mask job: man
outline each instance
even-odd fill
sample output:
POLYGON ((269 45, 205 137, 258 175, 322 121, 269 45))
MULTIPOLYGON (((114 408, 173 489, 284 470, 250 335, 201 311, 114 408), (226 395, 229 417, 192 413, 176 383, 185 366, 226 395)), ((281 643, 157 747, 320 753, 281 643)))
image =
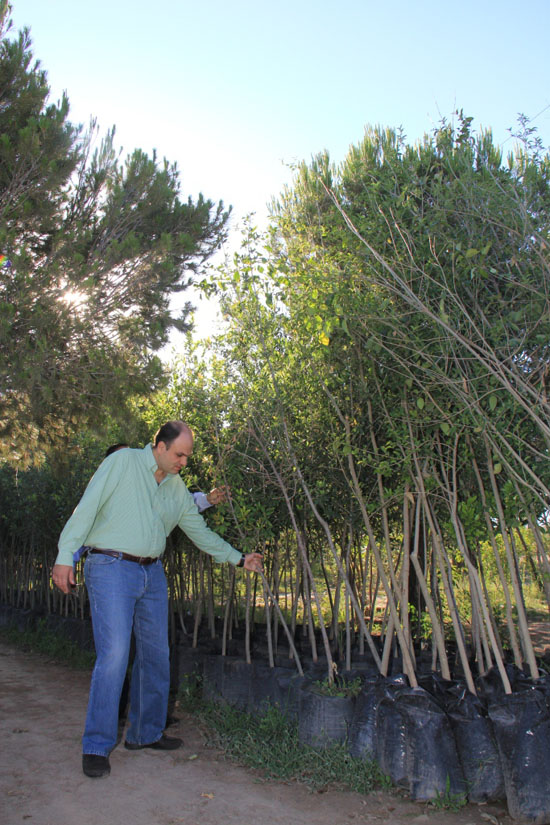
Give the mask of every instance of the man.
MULTIPOLYGON (((195 504, 200 514, 213 506, 224 503, 227 499, 230 490, 225 486, 212 489, 207 495, 201 491, 191 493, 195 504)), ((130 692, 130 681, 128 676, 128 672, 126 672, 120 698, 119 707, 119 727, 125 723, 127 716, 130 692)), ((105 453, 104 458, 121 449, 125 449, 131 446, 125 442, 118 442, 108 447, 105 453)), ((88 549, 86 546, 81 546, 73 555, 73 567, 85 555, 88 549)), ((135 644, 132 639, 129 656, 132 663, 135 650, 135 644)), ((169 714, 166 723, 167 728, 173 721, 174 717, 169 714)))
POLYGON ((75 584, 73 553, 84 544, 88 549, 84 572, 88 591, 97 658, 92 676, 83 743, 83 771, 89 777, 101 777, 110 773, 109 756, 117 741, 119 699, 127 666, 132 628, 136 643, 136 655, 132 671, 129 723, 125 746, 129 750, 143 749, 172 750, 182 746, 182 740, 164 735, 169 690, 168 605, 166 582, 160 558, 165 548, 166 537, 177 524, 199 548, 221 562, 228 562, 254 572, 262 572, 261 554, 242 554, 207 527, 179 474, 193 452, 193 433, 183 421, 170 421, 161 427, 153 442, 142 449, 119 449, 104 460, 92 478, 60 537, 58 555, 52 573, 53 583, 67 594, 75 584))

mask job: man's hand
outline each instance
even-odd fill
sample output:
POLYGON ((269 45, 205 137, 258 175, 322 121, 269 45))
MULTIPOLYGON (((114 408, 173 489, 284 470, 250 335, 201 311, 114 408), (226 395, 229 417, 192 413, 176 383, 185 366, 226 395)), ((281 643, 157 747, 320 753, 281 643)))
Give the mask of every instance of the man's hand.
POLYGON ((215 506, 222 503, 226 501, 228 497, 230 492, 228 486, 222 486, 213 489, 208 493, 206 497, 210 505, 215 506))
POLYGON ((72 588, 76 586, 76 581, 74 571, 72 565, 67 565, 55 564, 52 571, 52 578, 53 582, 63 593, 67 594, 71 592, 72 588))
POLYGON ((263 561, 262 554, 258 553, 251 553, 245 555, 244 565, 243 565, 246 570, 250 570, 252 572, 263 573, 263 561))

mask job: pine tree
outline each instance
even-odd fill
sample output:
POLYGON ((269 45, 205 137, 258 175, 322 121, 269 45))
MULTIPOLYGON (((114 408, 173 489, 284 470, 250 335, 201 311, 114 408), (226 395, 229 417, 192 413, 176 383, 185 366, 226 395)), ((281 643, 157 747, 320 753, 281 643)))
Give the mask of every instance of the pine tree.
POLYGON ((171 296, 188 288, 196 273, 223 240, 229 212, 200 195, 196 201, 181 199, 178 167, 136 149, 122 161, 114 146, 114 127, 102 140, 94 120, 87 131, 70 123, 68 97, 51 104, 46 73, 33 57, 29 30, 13 35, 7 0, 0 0, 0 257, 0 372, 0 428, 5 455, 18 462, 85 425, 98 426, 109 416, 124 416, 127 402, 136 392, 151 392, 163 382, 163 367, 155 352, 166 342, 171 328, 188 329, 188 303, 176 318, 170 310, 171 296))

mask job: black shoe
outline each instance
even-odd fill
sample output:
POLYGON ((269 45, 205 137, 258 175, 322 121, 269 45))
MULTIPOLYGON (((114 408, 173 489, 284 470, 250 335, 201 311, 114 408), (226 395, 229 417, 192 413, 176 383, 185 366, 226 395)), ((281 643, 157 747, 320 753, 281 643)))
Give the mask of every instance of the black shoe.
POLYGON ((152 743, 146 744, 138 744, 125 741, 125 748, 131 750, 135 750, 147 748, 161 750, 176 750, 183 746, 183 740, 179 738, 166 736, 164 733, 160 739, 152 743))
POLYGON ((94 754, 83 754, 82 763, 83 771, 86 776, 94 778, 102 777, 110 774, 110 765, 108 757, 94 754))

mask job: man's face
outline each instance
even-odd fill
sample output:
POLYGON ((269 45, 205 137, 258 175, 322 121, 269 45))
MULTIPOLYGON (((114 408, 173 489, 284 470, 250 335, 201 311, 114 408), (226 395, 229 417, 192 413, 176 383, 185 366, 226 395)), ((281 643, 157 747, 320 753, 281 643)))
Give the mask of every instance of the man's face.
POLYGON ((167 447, 163 441, 159 442, 156 452, 156 459, 159 469, 165 473, 170 474, 178 474, 182 468, 186 466, 188 459, 191 455, 193 450, 193 437, 188 431, 184 431, 167 447))

